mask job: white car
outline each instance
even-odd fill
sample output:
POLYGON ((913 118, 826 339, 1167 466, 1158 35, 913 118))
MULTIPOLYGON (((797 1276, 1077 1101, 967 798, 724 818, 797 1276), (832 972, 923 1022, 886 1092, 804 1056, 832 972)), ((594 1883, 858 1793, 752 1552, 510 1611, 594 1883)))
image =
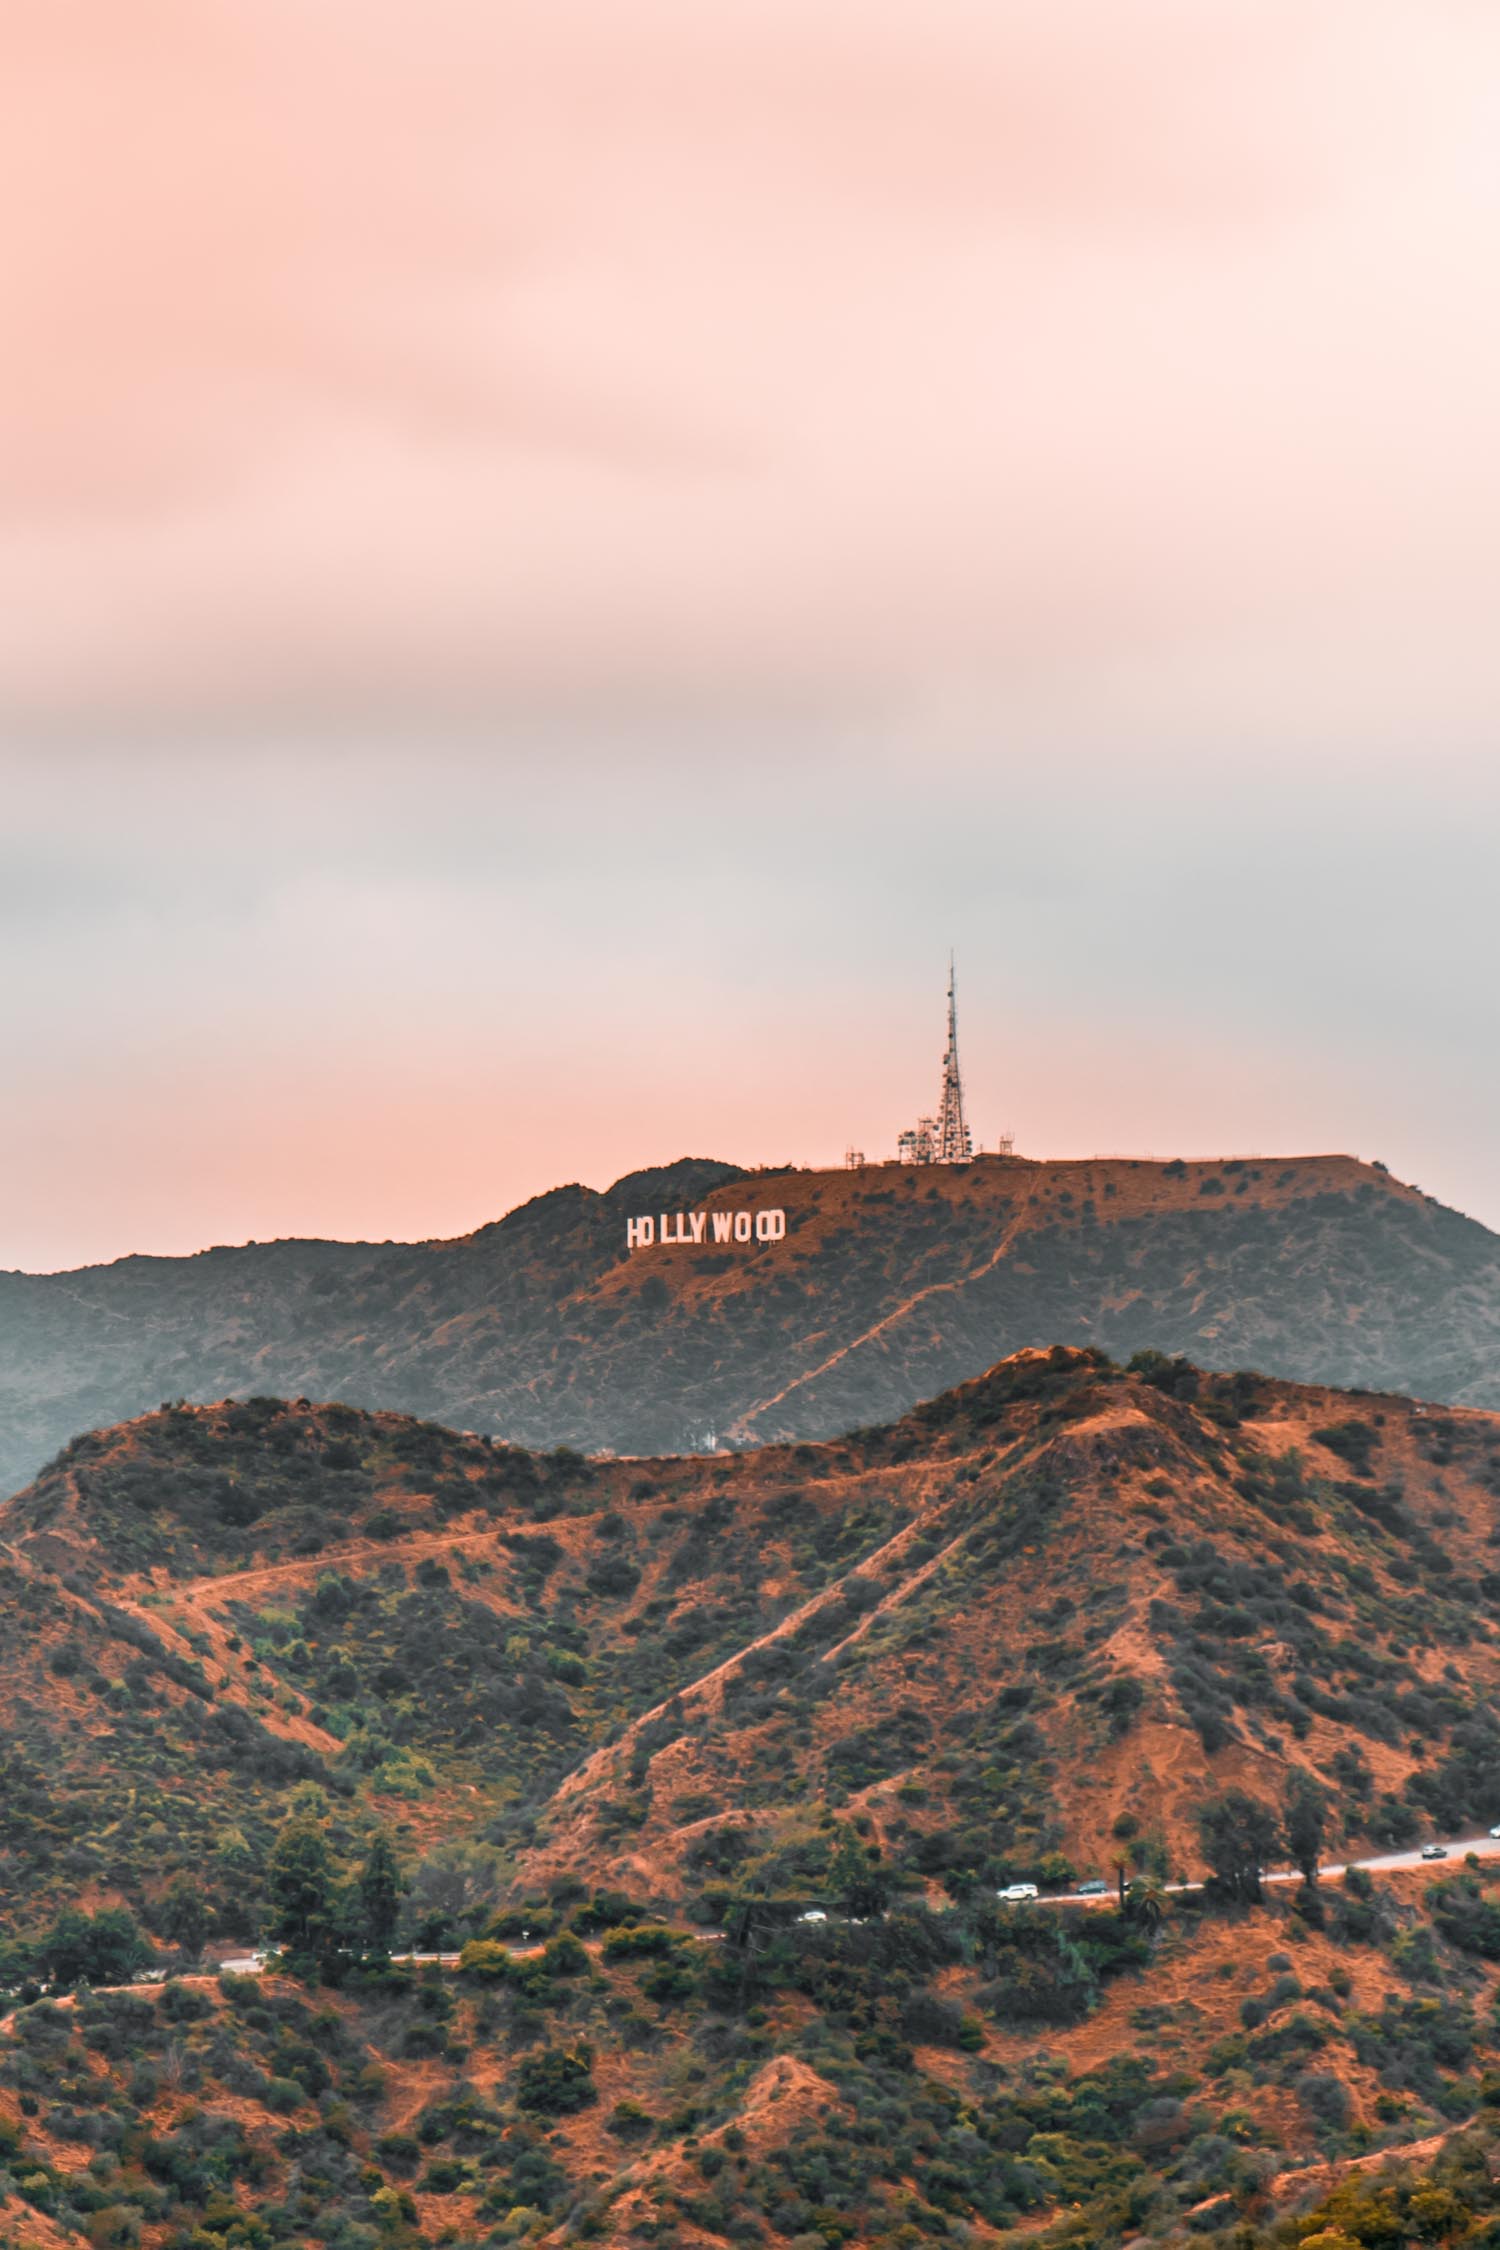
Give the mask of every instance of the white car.
POLYGON ((1018 1904, 1036 1900, 1039 1896, 1037 1884, 1028 1882, 1016 1882, 997 1892, 998 1897, 1003 1903, 1018 1904))
POLYGON ((1433 1861, 1445 1859, 1449 1855, 1446 1847, 1437 1843, 1430 1843, 1421 1847, 1420 1858, 1424 1861, 1433 1861))
POLYGON ((1489 1836, 1493 1839, 1500 1839, 1500 1823, 1488 1829, 1489 1836))
POLYGON ((813 1909, 801 1913, 796 1920, 801 1924, 822 1924, 827 1922, 828 1916, 824 1910, 813 1909))

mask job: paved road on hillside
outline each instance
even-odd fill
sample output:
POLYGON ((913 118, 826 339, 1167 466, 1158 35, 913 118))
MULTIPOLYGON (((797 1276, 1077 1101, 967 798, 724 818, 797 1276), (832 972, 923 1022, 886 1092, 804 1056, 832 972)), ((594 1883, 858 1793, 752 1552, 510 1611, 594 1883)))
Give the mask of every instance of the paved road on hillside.
MULTIPOLYGON (((1469 1853, 1480 1859, 1500 1859, 1500 1839, 1483 1834, 1444 1841, 1445 1860, 1423 1860, 1421 1846, 1353 1861, 1320 1866, 1320 1877, 1326 1880, 1342 1877, 1351 1866, 1367 1869, 1371 1874, 1429 1867, 1435 1872, 1460 1866, 1469 1853)), ((222 1960, 214 1969, 185 1980, 206 1982, 221 1973, 251 1975, 265 1968, 265 1955, 257 1952, 222 1960)), ((1112 1890, 1082 1898, 1075 1893, 1049 1894, 1034 1902, 1040 1905, 1092 1908, 1114 1905, 1117 1894, 1112 1890)), ((407 1953, 392 1956, 392 1962, 453 1968, 460 1962, 458 1951, 430 1953, 407 1953)), ((724 1932, 680 1928, 673 1934, 695 1942, 723 1942, 724 1932)), ((1297 1870, 1271 1870, 1262 1875, 1266 1885, 1300 1882, 1297 1870)), ((1196 1892, 1204 1888, 1200 1881, 1163 1886, 1170 1893, 1196 1892)), ((516 1954, 538 1954, 542 1949, 540 1941, 509 1948, 516 1954)), ((155 1971, 142 1980, 138 1989, 166 1980, 167 1971, 155 1971)), ((0 2029, 8 2027, 10 2016, 0 2017, 0 2029)))
MULTIPOLYGON (((1323 1877, 1335 1878, 1344 1875, 1348 1865, 1363 1867, 1373 1873, 1429 1864, 1438 1866, 1439 1862, 1423 1862, 1421 1845, 1407 1850, 1345 1863, 1335 1863, 1319 1868, 1323 1877)), ((1500 1857, 1500 1839, 1484 1835, 1443 1842, 1447 1858, 1461 1862, 1467 1853, 1471 1853, 1480 1858, 1500 1857)), ((1266 1881, 1295 1881, 1301 1879, 1294 1870, 1266 1875, 1266 1881)))
MULTIPOLYGON (((1436 1874, 1445 1861, 1423 1859, 1421 1845, 1402 1851, 1320 1866, 1320 1879, 1330 1880, 1342 1877, 1352 1865, 1377 1873, 1430 1866, 1436 1874)), ((1461 1865, 1470 1852, 1480 1859, 1500 1858, 1500 1839, 1484 1834, 1444 1842, 1447 1865, 1461 1865)), ((1054 1893, 1041 1896, 1035 1904, 1086 1908, 1107 1907, 1116 1903, 1117 1892, 1112 1888, 1101 1894, 1054 1893)), ((455 1967, 461 1958, 457 1952, 407 1953, 392 1956, 393 1963, 455 1967)), ((264 1955, 256 1954, 220 1962, 219 1969, 232 1973, 254 1973, 264 1966, 264 1955)), ((682 1939, 697 1942, 723 1942, 723 1931, 679 1928, 673 1933, 682 1939)), ((1302 1881, 1298 1870, 1265 1870, 1261 1880, 1266 1884, 1288 1884, 1302 1881)), ((1164 1885, 1169 1894, 1195 1893, 1204 1887, 1200 1881, 1164 1885)), ((510 1952, 520 1955, 541 1953, 542 1943, 536 1942, 509 1946, 510 1952)), ((829 1914, 828 1920, 839 1923, 844 1917, 829 1914)))
MULTIPOLYGON (((1443 1867, 1444 1860, 1424 1860, 1422 1845, 1404 1850, 1351 1861, 1320 1865, 1320 1878, 1325 1880, 1341 1878, 1351 1866, 1362 1868, 1373 1874, 1429 1866, 1435 1873, 1443 1867)), ((1500 1858, 1500 1839, 1485 1834, 1442 1842, 1447 1865, 1461 1864, 1470 1852, 1480 1859, 1500 1858)), ((1112 1888, 1105 1893, 1080 1897, 1077 1893, 1048 1894, 1035 1903, 1089 1907, 1113 1904, 1117 1894, 1112 1888)), ((1301 1883, 1300 1871, 1292 1869, 1264 1871, 1262 1881, 1266 1884, 1301 1883)), ((1195 1892, 1205 1887, 1200 1881, 1163 1885, 1168 1894, 1195 1892)))

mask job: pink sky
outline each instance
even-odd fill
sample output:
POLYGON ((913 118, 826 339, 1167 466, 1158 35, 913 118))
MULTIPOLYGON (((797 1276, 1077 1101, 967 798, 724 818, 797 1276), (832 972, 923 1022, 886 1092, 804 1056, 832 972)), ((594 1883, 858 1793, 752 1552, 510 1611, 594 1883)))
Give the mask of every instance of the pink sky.
POLYGON ((1470 0, 1028 0, 792 1, 413 0, 11 0, 0 94, 7 336, 0 452, 0 694, 11 711, 111 724, 126 715, 510 708, 516 700, 876 688, 1090 661, 1147 645, 1218 648, 1226 664, 1278 661, 1289 696, 1314 661, 1357 704, 1424 701, 1433 675, 1457 705, 1490 714, 1489 590, 1500 554, 1500 328, 1492 279, 1500 233, 1500 17, 1470 0))
POLYGON ((1041 1147, 1351 1145, 1500 1222, 1489 865, 1500 674, 1492 612, 1500 561, 1500 16, 1477 0, 679 0, 138 0, 12 0, 1 20, 0 757, 5 766, 0 1265, 280 1232, 425 1233, 474 1223, 538 1187, 680 1152, 811 1157, 890 1139, 928 1085, 946 945, 962 950, 984 1124, 1041 1147))

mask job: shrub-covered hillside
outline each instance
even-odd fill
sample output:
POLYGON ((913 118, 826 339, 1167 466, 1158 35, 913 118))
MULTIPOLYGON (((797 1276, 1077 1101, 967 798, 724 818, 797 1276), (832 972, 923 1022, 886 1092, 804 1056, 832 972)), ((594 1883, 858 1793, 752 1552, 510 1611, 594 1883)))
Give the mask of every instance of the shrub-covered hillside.
POLYGON ((525 1453, 402 1417, 264 1398, 168 1411, 79 1440, 0 1513, 0 1988, 0 2242, 173 2250, 583 2240, 682 2244, 1197 2241, 1270 2244, 1321 2196, 1352 2240, 1389 2243, 1439 2209, 1450 2240, 1490 2223, 1489 2116, 1500 2081, 1500 1889, 1463 1843, 1500 1819, 1500 1420, 1486 1415, 1062 1349, 1020 1355, 887 1427, 724 1458, 613 1461, 525 1453), (1437 1837, 1459 1839, 1445 1864, 1297 1877, 1437 1837), (1356 2168, 1389 2148, 1437 2170, 1384 2183, 1356 2168), (280 1950, 268 1974, 214 1971, 255 1944, 280 1950), (410 1948, 448 1956, 426 1968, 386 1960, 410 1948))
POLYGON ((733 1655, 883 1541, 910 1508, 880 1477, 839 1476, 810 1504, 787 1511, 780 1462, 592 1464, 571 1453, 532 1457, 401 1417, 260 1400, 172 1411, 76 1442, 30 1489, 0 1509, 0 1775, 12 1852, 0 1858, 0 1902, 104 1882, 137 1902, 172 1867, 192 1868, 228 1938, 253 1934, 259 1864, 284 1791, 305 1780, 327 1791, 351 1830, 393 1818, 412 1836, 501 1820, 524 1828, 566 1773, 663 1694, 733 1655))
POLYGON ((161 2244, 162 2250, 572 2243, 916 2250, 922 2243, 1111 2246, 1134 2240, 1246 2250, 1314 2238, 1318 2248, 1491 2242, 1500 2208, 1500 2045, 1494 1953, 1475 1920, 1478 1880, 1463 1875, 1424 1899, 1420 1878, 1328 1891, 1316 1916, 1293 1905, 1135 1913, 1009 1909, 979 1900, 935 1912, 907 1900, 866 1921, 703 1938, 645 1918, 639 1905, 556 1885, 527 1944, 505 1914, 451 1966, 345 1960, 257 1976, 189 1969, 169 1982, 21 1998, 0 2024, 0 2240, 29 2250, 161 2244))
POLYGON ((47 1276, 0 1275, 0 1491, 15 1489, 76 1430, 138 1415, 161 1400, 278 1392, 405 1409, 533 1445, 653 1453, 828 1436, 900 1413, 1020 1348, 1059 1340, 1125 1358, 1146 1347, 1313 1383, 1366 1385, 1500 1409, 1500 1245, 1493 1234, 1370 1166, 1337 1156, 1257 1161, 977 1160, 969 1166, 754 1172, 697 1159, 625 1178, 605 1193, 561 1187, 461 1241, 381 1245, 286 1241, 47 1276), (627 1217, 784 1208, 785 1240, 740 1246, 685 1242, 627 1251, 627 1217))
POLYGON ((730 1456, 626 1462, 525 1454, 399 1417, 264 1400, 171 1410, 80 1441, 0 1513, 0 1611, 7 1801, 25 1849, 0 1866, 0 1897, 106 1882, 138 1901, 179 1862, 199 1868, 230 1921, 253 1913, 255 1862, 288 1789, 307 1780, 328 1791, 350 1833, 394 1821, 412 1836, 479 1831, 539 1880, 584 1859, 605 1878, 683 1906, 746 1866, 801 1884, 810 1807, 858 1809, 904 1876, 941 1894, 1068 1869, 1107 1876, 1124 1823, 1131 1857, 1165 1877, 1193 1872, 1193 1806, 1213 1781, 1279 1792, 1288 1772, 1308 1771, 1334 1793, 1339 1834, 1374 1848, 1500 1818, 1500 1652, 1490 1614, 1500 1590, 1500 1421, 1197 1371, 1156 1358, 1127 1373, 1092 1354, 1024 1354, 893 1425, 839 1442, 730 1456))

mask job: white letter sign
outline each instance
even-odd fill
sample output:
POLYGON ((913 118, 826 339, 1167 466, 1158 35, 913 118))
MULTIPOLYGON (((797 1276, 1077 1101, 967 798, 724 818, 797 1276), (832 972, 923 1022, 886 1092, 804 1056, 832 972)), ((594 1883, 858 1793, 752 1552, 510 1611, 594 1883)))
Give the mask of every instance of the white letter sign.
POLYGON ((710 1235, 714 1245, 780 1242, 787 1236, 787 1214, 781 1207, 757 1211, 703 1211, 651 1214, 627 1218, 627 1250, 633 1250, 661 1245, 703 1245, 710 1235))

